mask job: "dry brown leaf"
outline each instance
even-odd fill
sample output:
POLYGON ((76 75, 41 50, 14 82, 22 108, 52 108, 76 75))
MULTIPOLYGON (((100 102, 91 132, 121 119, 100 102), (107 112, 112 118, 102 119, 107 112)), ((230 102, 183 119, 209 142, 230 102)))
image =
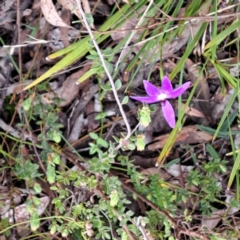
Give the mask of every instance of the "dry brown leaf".
POLYGON ((21 90, 29 84, 32 83, 32 80, 26 80, 25 82, 20 85, 18 82, 16 83, 11 84, 7 89, 7 91, 6 95, 8 96, 12 94, 18 94, 23 91, 21 90))
POLYGON ((171 176, 178 177, 185 173, 189 174, 188 173, 193 169, 193 166, 185 166, 178 163, 176 164, 172 164, 170 167, 166 168, 166 170, 171 176))
POLYGON ((56 93, 49 92, 42 94, 41 99, 42 97, 42 102, 45 104, 50 104, 53 102, 52 99, 57 96, 58 97, 64 100, 60 103, 60 107, 62 107, 66 106, 72 102, 74 100, 78 93, 81 87, 82 88, 87 82, 87 80, 80 84, 76 84, 76 82, 85 72, 89 70, 90 66, 90 64, 88 64, 83 67, 83 68, 76 72, 70 75, 66 80, 61 87, 53 91, 56 93))
MULTIPOLYGON (((75 0, 58 0, 58 1, 64 8, 69 10, 73 13, 80 19, 82 19, 82 17, 78 10, 77 5, 75 0)), ((85 13, 87 13, 91 14, 91 12, 90 5, 88 0, 83 0, 81 1, 82 3, 83 9, 85 13)), ((91 28, 95 29, 94 24, 90 24, 91 28)))
POLYGON ((204 217, 202 220, 202 224, 200 224, 204 227, 206 227, 210 230, 211 230, 216 227, 217 224, 221 221, 222 217, 226 214, 227 210, 225 209, 221 209, 223 210, 218 210, 212 213, 210 217, 204 217))
POLYGON ((85 121, 83 114, 84 113, 81 113, 74 123, 73 128, 72 126, 71 132, 68 138, 68 141, 71 143, 77 141, 77 138, 78 140, 81 134, 82 129, 84 125, 84 119, 85 121))
POLYGON ((82 19, 81 15, 78 11, 77 5, 75 0, 58 0, 59 3, 65 8, 69 10, 73 13, 80 19, 82 19))
MULTIPOLYGON (((189 116, 200 117, 200 118, 204 117, 203 113, 194 108, 190 107, 187 106, 185 110, 185 113, 189 116)), ((182 110, 184 109, 186 105, 184 103, 180 104, 182 105, 182 110)))
POLYGON ((52 0, 41 0, 41 6, 42 12, 46 20, 54 26, 63 27, 65 27, 72 28, 72 27, 68 25, 61 19, 56 10, 53 4, 52 0))
MULTIPOLYGON (((180 132, 177 134, 177 138, 175 143, 174 146, 176 145, 185 144, 193 144, 203 142, 207 142, 211 140, 212 140, 212 135, 209 134, 205 132, 200 131, 199 132, 195 126, 189 126, 182 128, 180 132)), ((160 149, 162 149, 168 140, 170 134, 166 134, 162 135, 153 139, 153 141, 157 141, 147 146, 147 149, 153 151, 160 149)))
MULTIPOLYGON (((91 132, 99 126, 100 122, 100 121, 95 119, 95 118, 98 113, 99 112, 95 110, 95 103, 93 101, 89 101, 86 107, 86 111, 88 126, 88 131, 91 132)), ((95 99, 96 101, 96 96, 95 99)))
POLYGON ((1 237, 0 235, 0 240, 7 240, 5 236, 3 234, 1 237))
POLYGON ((198 99, 210 100, 209 86, 204 75, 200 73, 199 69, 197 64, 193 63, 192 60, 188 59, 186 59, 185 64, 186 69, 187 67, 188 72, 188 76, 191 80, 193 84, 198 80, 199 80, 198 85, 196 88, 196 90, 195 94, 197 95, 198 99))
POLYGON ((147 168, 155 167, 155 165, 157 160, 156 156, 155 158, 146 158, 145 156, 133 155, 131 156, 131 160, 133 160, 134 165, 139 166, 142 168, 146 169, 147 168))
POLYGON ((151 167, 153 168, 144 169, 146 170, 141 171, 142 175, 146 176, 150 176, 156 174, 158 174, 160 178, 163 178, 165 180, 169 180, 172 176, 170 174, 163 170, 155 167, 151 167))
MULTIPOLYGON (((70 30, 64 27, 61 27, 59 28, 60 32, 61 39, 64 45, 64 47, 66 47, 70 45, 68 31, 70 30)), ((69 25, 70 25, 71 19, 71 15, 70 11, 64 8, 63 7, 61 17, 63 21, 69 25)))

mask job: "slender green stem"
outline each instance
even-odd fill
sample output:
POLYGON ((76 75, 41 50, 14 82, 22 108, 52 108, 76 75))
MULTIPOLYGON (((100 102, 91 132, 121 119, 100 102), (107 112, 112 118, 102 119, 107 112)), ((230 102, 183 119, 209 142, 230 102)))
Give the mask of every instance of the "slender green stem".
POLYGON ((120 111, 126 126, 127 130, 127 137, 131 136, 131 129, 126 115, 124 111, 118 96, 113 79, 106 65, 105 60, 97 43, 90 27, 88 23, 79 0, 76 0, 79 11, 81 15, 86 28, 96 49, 98 53, 102 64, 107 76, 109 79, 112 89, 114 96, 120 111))

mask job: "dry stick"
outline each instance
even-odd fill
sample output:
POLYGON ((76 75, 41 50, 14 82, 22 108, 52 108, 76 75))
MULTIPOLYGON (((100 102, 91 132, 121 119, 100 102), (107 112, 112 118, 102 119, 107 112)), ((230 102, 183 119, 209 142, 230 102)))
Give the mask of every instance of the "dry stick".
MULTIPOLYGON (((21 43, 21 19, 20 10, 21 12, 20 7, 20 0, 17 0, 17 23, 18 39, 18 45, 22 44, 21 43)), ((19 59, 18 64, 19 62, 19 74, 20 84, 22 84, 22 61, 21 48, 19 48, 18 51, 19 59)), ((23 95, 22 94, 21 92, 21 99, 23 95)))
POLYGON ((95 39, 91 29, 88 23, 79 0, 76 0, 77 5, 80 13, 82 17, 83 21, 91 39, 98 53, 104 69, 109 80, 111 85, 114 96, 120 111, 126 126, 127 130, 127 134, 126 138, 129 138, 131 135, 131 129, 129 124, 125 113, 120 102, 114 83, 114 82, 110 73, 107 68, 105 61, 105 60, 97 43, 95 39))

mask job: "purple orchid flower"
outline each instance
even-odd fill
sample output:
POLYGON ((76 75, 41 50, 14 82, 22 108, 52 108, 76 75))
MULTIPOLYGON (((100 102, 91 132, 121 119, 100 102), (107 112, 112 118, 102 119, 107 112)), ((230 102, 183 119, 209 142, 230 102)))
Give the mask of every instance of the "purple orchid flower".
POLYGON ((183 94, 189 87, 191 83, 192 82, 187 82, 181 86, 175 89, 173 89, 171 82, 167 76, 164 76, 163 80, 162 81, 162 87, 160 88, 157 87, 145 80, 143 80, 144 87, 146 92, 149 95, 144 97, 138 96, 131 96, 131 98, 137 100, 141 102, 146 102, 144 103, 151 104, 156 102, 160 102, 161 104, 164 117, 168 123, 171 128, 174 128, 176 123, 174 110, 170 103, 170 102, 166 100, 169 99, 175 98, 183 94))

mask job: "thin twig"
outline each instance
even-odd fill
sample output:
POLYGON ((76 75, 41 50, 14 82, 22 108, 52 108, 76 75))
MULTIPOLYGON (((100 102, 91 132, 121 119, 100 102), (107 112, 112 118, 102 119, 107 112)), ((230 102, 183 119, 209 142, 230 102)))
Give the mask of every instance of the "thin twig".
MULTIPOLYGON (((150 2, 148 6, 144 12, 142 16, 136 26, 137 29, 142 23, 146 15, 149 10, 149 9, 153 3, 153 0, 150 0, 150 2)), ((138 31, 134 30, 131 34, 126 43, 124 47, 122 48, 125 49, 127 47, 136 33, 138 31)), ((117 62, 115 67, 115 71, 116 71, 120 62, 121 62, 126 50, 123 50, 120 55, 117 62)))
MULTIPOLYGON (((20 10, 21 12, 20 7, 20 0, 17 0, 17 24, 18 40, 18 45, 22 44, 21 43, 21 15, 20 10)), ((22 52, 20 47, 18 50, 18 59, 19 57, 18 61, 19 67, 18 65, 19 69, 19 81, 21 85, 22 83, 22 52)), ((21 94, 21 98, 23 98, 22 92, 21 94)))
POLYGON ((126 126, 127 130, 127 137, 130 137, 131 135, 131 129, 129 124, 125 113, 120 102, 116 89, 114 83, 113 79, 106 65, 105 60, 97 43, 90 27, 88 23, 86 18, 79 0, 76 0, 77 5, 80 13, 81 15, 86 28, 97 51, 101 61, 102 65, 109 80, 111 85, 114 96, 120 111, 126 126))
POLYGON ((142 216, 140 216, 137 218, 137 222, 136 225, 142 234, 143 239, 145 240, 149 240, 145 232, 145 231, 141 225, 142 216))
MULTIPOLYGON (((173 30, 179 28, 179 26, 186 25, 192 22, 192 23, 198 21, 206 22, 209 21, 213 21, 217 18, 215 17, 216 16, 210 17, 216 13, 220 13, 224 10, 222 9, 219 10, 214 12, 212 12, 210 13, 205 16, 201 16, 197 17, 198 16, 190 17, 171 17, 171 20, 167 20, 170 21, 176 21, 187 20, 181 25, 177 25, 160 33, 153 36, 145 39, 137 43, 130 45, 131 46, 126 45, 123 47, 121 48, 123 49, 127 49, 130 47, 141 45, 164 34, 173 30)), ((227 14, 221 15, 217 17, 218 20, 223 19, 225 19, 231 17, 235 17, 237 18, 240 14, 240 12, 236 12, 238 13, 227 14)), ((159 25, 159 22, 155 23, 154 23, 148 26, 148 28, 152 28, 155 26, 159 25)), ((139 31, 143 29, 147 29, 144 27, 135 27, 135 31, 139 31)), ((232 6, 229 7, 224 9, 225 10, 229 10, 227 9, 232 8, 232 6)), ((127 30, 130 31, 132 31, 132 29, 127 30)), ((240 4, 236 4, 236 6, 238 5, 240 4)))

